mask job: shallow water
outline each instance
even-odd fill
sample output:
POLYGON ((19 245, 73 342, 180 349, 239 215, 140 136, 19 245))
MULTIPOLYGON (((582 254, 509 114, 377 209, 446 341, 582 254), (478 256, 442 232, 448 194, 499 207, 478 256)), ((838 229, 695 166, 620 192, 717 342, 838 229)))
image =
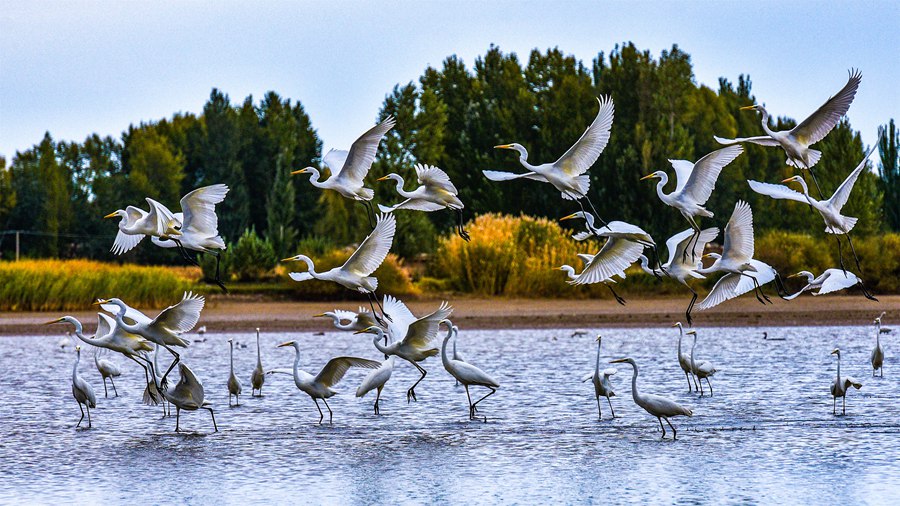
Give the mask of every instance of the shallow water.
MULTIPOLYGON (((674 418, 679 440, 661 439, 656 420, 631 402, 629 364, 617 364, 613 420, 604 401, 602 421, 598 421, 592 385, 579 380, 593 369, 596 351, 593 334, 571 338, 572 330, 460 331, 459 352, 498 379, 502 388, 478 407, 488 421, 468 421, 465 393, 443 369, 438 356, 423 363, 429 374, 417 389, 418 401, 407 405, 404 392, 418 375, 410 365, 399 362, 383 393, 380 418, 372 415, 373 392, 359 400, 354 391, 367 371, 351 369, 329 403, 334 411, 334 425, 319 425, 314 403, 285 375, 268 376, 262 398, 250 398, 249 377, 257 358, 252 334, 229 334, 248 347, 235 349, 236 367, 245 391, 240 407, 227 407, 228 336, 206 334, 206 342, 193 343, 184 356, 206 388, 206 397, 215 406, 219 432, 214 434, 208 412, 182 412, 180 434, 174 433, 175 417, 161 419, 161 408, 141 405, 143 375, 134 363, 112 357, 126 372, 117 382, 119 397, 104 399, 102 382, 89 353, 83 355, 80 371, 99 395, 91 430, 75 429, 80 413, 70 391, 74 348, 59 349, 56 337, 0 337, 0 412, 5 428, 0 444, 0 502, 134 502, 244 503, 250 501, 284 503, 515 503, 639 501, 655 503, 891 503, 900 494, 900 383, 892 333, 882 339, 887 354, 885 378, 872 378, 868 360, 875 332, 870 327, 810 328, 701 328, 697 356, 715 362, 714 397, 691 395, 675 357, 676 328, 603 330, 602 367, 611 359, 630 355, 640 366, 639 390, 669 396, 694 410, 693 418, 674 418), (837 362, 830 352, 837 344, 842 350, 842 373, 862 380, 863 389, 849 392, 846 416, 833 416, 829 389, 837 362), (763 341, 761 330, 785 341, 763 341)), ((303 342, 301 368, 315 373, 332 355, 380 358, 366 337, 337 332, 319 336, 307 333, 262 335, 263 364, 268 368, 292 366, 293 350, 274 346, 290 338, 303 342)))

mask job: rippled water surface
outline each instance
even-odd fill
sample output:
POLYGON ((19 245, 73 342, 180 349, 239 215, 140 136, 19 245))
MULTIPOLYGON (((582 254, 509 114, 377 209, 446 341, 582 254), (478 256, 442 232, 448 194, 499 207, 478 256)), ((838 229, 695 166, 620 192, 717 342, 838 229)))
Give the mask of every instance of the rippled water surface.
MULTIPOLYGON (((206 341, 193 343, 185 355, 214 406, 220 431, 214 434, 208 412, 182 412, 180 434, 174 432, 175 418, 161 418, 161 408, 141 405, 143 375, 135 364, 112 357, 126 372, 117 382, 119 397, 104 399, 102 383, 89 354, 83 356, 80 372, 100 395, 90 431, 73 428, 81 415, 70 391, 74 349, 60 350, 56 337, 0 337, 0 414, 4 427, 0 445, 0 502, 135 502, 243 503, 253 501, 284 503, 515 503, 641 501, 659 503, 892 503, 900 492, 900 378, 893 333, 882 339, 887 353, 885 378, 873 378, 867 361, 875 335, 870 327, 819 328, 699 329, 698 357, 712 360, 720 370, 713 379, 714 398, 687 394, 686 380, 677 363, 675 328, 604 330, 602 360, 632 356, 640 366, 639 390, 669 396, 694 410, 693 418, 677 417, 678 440, 660 439, 657 421, 631 402, 631 367, 620 363, 612 384, 619 395, 612 401, 618 418, 610 419, 605 402, 602 422, 598 420, 592 385, 579 380, 593 368, 597 348, 592 336, 571 337, 572 330, 460 331, 459 352, 500 380, 501 390, 479 406, 487 421, 468 421, 465 393, 443 369, 438 356, 423 363, 429 374, 417 389, 418 401, 407 405, 404 392, 418 375, 410 365, 399 362, 383 393, 380 417, 372 413, 373 394, 358 400, 354 391, 367 371, 351 369, 329 403, 335 412, 333 425, 319 425, 315 404, 284 375, 268 376, 262 399, 245 395, 240 407, 227 407, 228 337, 206 334, 206 341), (830 352, 837 344, 843 351, 842 373, 863 380, 862 390, 849 392, 846 416, 833 416, 829 388, 837 364, 830 352), (763 341, 762 330, 785 341, 763 341)), ((264 367, 290 367, 294 350, 274 346, 290 338, 303 343, 301 368, 314 373, 332 356, 345 355, 380 358, 368 339, 347 333, 262 334, 264 367)), ((247 395, 256 357, 252 334, 229 335, 248 347, 235 349, 236 367, 247 395)))

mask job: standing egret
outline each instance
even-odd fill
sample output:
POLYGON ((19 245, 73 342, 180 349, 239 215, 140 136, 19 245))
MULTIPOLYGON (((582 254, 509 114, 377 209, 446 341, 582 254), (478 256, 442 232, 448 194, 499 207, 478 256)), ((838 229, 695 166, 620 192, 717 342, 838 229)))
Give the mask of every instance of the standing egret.
POLYGON ((845 271, 839 235, 844 235, 853 253, 857 268, 861 272, 859 260, 849 234, 857 222, 858 218, 841 215, 841 210, 847 202, 857 179, 865 168, 869 157, 875 150, 878 145, 877 141, 858 165, 847 177, 828 200, 817 200, 810 196, 806 183, 801 176, 794 176, 783 180, 781 183, 796 182, 801 186, 802 194, 786 186, 748 180, 749 185, 755 192, 777 199, 791 200, 809 204, 820 214, 826 224, 825 233, 834 234, 837 242, 841 267, 845 271))
POLYGON ((700 389, 701 397, 704 395, 702 384, 702 380, 706 379, 708 385, 710 390, 710 396, 713 396, 713 390, 709 378, 713 376, 717 371, 717 370, 710 361, 700 361, 695 359, 695 350, 697 342, 697 332, 693 329, 686 332, 687 335, 693 335, 693 342, 690 355, 691 370, 698 380, 700 389))
POLYGON ((256 328, 257 359, 257 364, 251 375, 251 396, 257 396, 261 397, 261 389, 265 381, 265 372, 261 360, 260 337, 259 328, 256 328))
MULTIPOLYGON (((616 293, 612 285, 616 283, 615 279, 610 278, 601 281, 611 292, 617 302, 621 305, 625 305, 626 301, 616 293)), ((567 275, 570 280, 576 280, 579 276, 572 266, 564 264, 558 268, 567 274, 567 275)), ((581 253, 576 255, 583 263, 584 268, 591 263, 595 255, 581 253)), ((624 276, 624 272, 622 272, 617 275, 624 276)))
POLYGON ((601 343, 602 336, 598 335, 596 340, 598 344, 595 368, 594 372, 588 374, 583 378, 582 383, 592 379, 598 410, 598 419, 602 420, 602 413, 599 400, 601 396, 606 397, 611 411, 612 417, 615 418, 614 411, 609 397, 616 396, 609 381, 609 377, 618 371, 614 368, 609 368, 605 369, 601 372, 599 368, 600 361, 601 343))
POLYGON ((118 397, 117 390, 113 378, 121 376, 121 371, 116 364, 109 360, 103 359, 99 359, 99 354, 102 348, 95 348, 93 355, 96 368, 101 374, 104 386, 104 397, 108 399, 108 391, 106 383, 107 379, 108 378, 114 389, 115 396, 118 397))
POLYGON ((236 401, 236 405, 240 407, 239 399, 242 389, 242 385, 234 372, 233 359, 233 339, 228 339, 228 343, 230 348, 229 361, 230 359, 230 374, 227 382, 227 386, 229 394, 229 407, 232 407, 231 397, 234 396, 236 401))
POLYGON ((458 197, 458 191, 446 173, 438 167, 420 164, 416 164, 415 169, 420 186, 410 192, 403 190, 404 180, 399 174, 391 173, 378 179, 378 181, 392 180, 396 181, 396 190, 405 200, 391 207, 384 206, 379 204, 379 209, 385 213, 390 213, 396 210, 405 209, 429 212, 444 209, 449 209, 455 212, 458 218, 457 230, 458 236, 469 242, 469 234, 465 231, 462 212, 464 205, 458 197))
POLYGON ((550 183, 561 192, 563 199, 575 200, 584 212, 580 199, 586 199, 597 217, 599 214, 588 196, 590 178, 587 172, 596 161, 608 143, 614 115, 614 103, 610 96, 598 98, 599 108, 598 114, 575 144, 555 162, 535 166, 527 162, 528 152, 524 147, 517 143, 494 146, 498 149, 509 149, 519 152, 519 163, 530 172, 516 173, 486 170, 482 171, 487 178, 493 181, 503 181, 524 178, 550 183))
POLYGON ((673 434, 673 440, 677 439, 677 431, 668 418, 676 416, 692 416, 693 414, 691 409, 684 407, 672 400, 662 396, 651 394, 641 394, 638 390, 636 381, 638 376, 638 367, 635 361, 630 358, 623 358, 611 361, 610 363, 628 363, 633 367, 632 388, 632 394, 634 402, 650 414, 658 419, 662 432, 662 436, 664 439, 666 432, 661 420, 665 419, 672 430, 673 434))
POLYGON ((679 365, 685 374, 686 376, 689 389, 688 392, 692 392, 691 380, 693 379, 695 389, 699 390, 699 386, 692 370, 690 354, 682 353, 682 343, 684 332, 681 322, 676 322, 671 326, 679 328, 679 335, 677 343, 677 356, 679 365))
POLYGON ((874 321, 876 328, 876 335, 875 346, 872 351, 870 357, 870 361, 873 368, 873 378, 877 370, 880 370, 880 376, 883 377, 883 370, 884 352, 880 342, 881 326, 882 324, 881 317, 877 317, 874 321))
MULTIPOLYGON (((858 285, 862 288, 862 280, 851 272, 845 272, 840 269, 833 268, 831 269, 826 269, 820 276, 816 277, 809 271, 801 271, 795 274, 788 276, 788 278, 799 277, 807 277, 807 284, 797 292, 791 295, 785 296, 785 300, 792 300, 807 291, 818 290, 813 296, 821 295, 849 288, 858 285)), ((878 299, 871 295, 863 288, 864 295, 870 300, 877 301, 878 299)))
POLYGON ((185 363, 179 362, 179 372, 181 377, 178 383, 171 388, 163 387, 161 391, 163 396, 173 405, 176 407, 176 432, 180 432, 180 411, 183 409, 189 411, 195 411, 199 409, 204 409, 210 412, 215 432, 218 432, 213 410, 208 402, 204 401, 205 393, 202 384, 189 367, 185 363))
MULTIPOLYGON (((321 273, 315 271, 315 265, 310 258, 302 254, 287 258, 281 261, 304 261, 308 268, 308 272, 293 272, 288 275, 295 281, 301 282, 312 279, 316 279, 338 283, 348 289, 353 290, 366 294, 374 315, 375 313, 373 302, 381 306, 375 294, 378 284, 378 279, 371 275, 382 263, 390 250, 396 229, 396 220, 392 214, 383 214, 378 217, 375 227, 343 265, 321 273)), ((385 317, 390 318, 382 308, 382 313, 385 317)))
POLYGON ((417 363, 439 354, 438 348, 433 347, 433 341, 437 335, 441 322, 449 317, 453 308, 443 301, 439 308, 430 314, 414 320, 408 315, 401 313, 396 315, 393 323, 389 328, 390 335, 397 340, 385 345, 380 344, 382 339, 386 339, 386 335, 383 329, 377 326, 373 326, 355 333, 371 333, 375 335, 373 342, 376 348, 386 356, 395 355, 411 364, 420 372, 421 376, 407 391, 407 401, 417 400, 414 388, 427 376, 427 371, 417 363), (402 329, 395 334, 394 328, 402 329))
MULTIPOLYGON (((668 175, 663 171, 656 171, 640 179, 660 178, 656 188, 659 199, 665 204, 678 210, 688 222, 693 230, 693 240, 698 241, 701 230, 694 216, 714 217, 713 213, 703 207, 711 195, 722 169, 738 157, 743 151, 742 146, 730 146, 705 155, 695 163, 685 160, 669 160, 676 173, 676 187, 670 194, 663 193, 663 189, 668 182, 668 175)), ((687 248, 683 254, 688 254, 687 248)), ((696 260, 692 256, 691 261, 696 260)))
POLYGON ((716 141, 725 145, 748 142, 764 146, 781 146, 787 155, 786 164, 797 168, 810 170, 818 189, 818 183, 811 168, 819 161, 822 153, 809 147, 823 139, 837 124, 847 112, 854 98, 861 80, 861 72, 851 69, 848 81, 838 93, 829 99, 812 114, 792 129, 787 131, 772 131, 768 125, 769 114, 762 105, 745 106, 739 109, 757 111, 761 113, 761 122, 765 135, 746 138, 727 139, 713 136, 716 141))
POLYGON ((846 415, 846 396, 847 390, 852 386, 859 390, 862 386, 861 382, 849 376, 842 378, 840 371, 841 357, 839 348, 835 348, 830 354, 837 355, 837 374, 830 388, 831 393, 833 397, 833 415, 836 415, 836 399, 841 396, 842 400, 842 414, 846 415))
POLYGON ((360 307, 358 312, 337 309, 314 315, 314 317, 330 317, 334 326, 340 330, 351 331, 355 331, 364 329, 377 324, 370 311, 366 308, 360 307))
MULTIPOLYGON (((308 395, 313 399, 320 414, 319 424, 322 423, 324 416, 318 404, 318 399, 322 399, 329 412, 329 424, 333 419, 333 413, 326 400, 337 393, 331 387, 337 384, 351 367, 358 367, 370 369, 377 369, 381 364, 375 361, 354 357, 338 357, 330 359, 320 372, 315 376, 299 369, 300 355, 300 344, 296 341, 290 341, 278 345, 277 347, 283 347, 292 346, 295 351, 295 359, 292 374, 296 387, 308 395)), ((271 372, 281 372, 276 370, 271 372)))
POLYGON ((83 420, 86 408, 89 422, 88 429, 92 426, 90 414, 90 408, 96 408, 96 397, 93 389, 90 384, 81 377, 78 373, 78 367, 80 360, 81 347, 76 345, 76 360, 73 368, 72 379, 72 392, 75 399, 78 403, 81 411, 81 417, 76 427, 77 428, 83 420))
POLYGON ((391 376, 393 371, 395 360, 395 356, 389 356, 382 362, 379 367, 370 372, 361 383, 356 392, 356 397, 360 398, 364 396, 373 389, 377 389, 377 394, 374 406, 374 411, 376 415, 380 415, 380 409, 379 405, 381 392, 384 386, 391 376))
POLYGON ((395 119, 389 115, 384 121, 368 130, 353 143, 349 151, 332 149, 321 159, 331 172, 331 176, 326 180, 320 182, 320 171, 314 167, 307 167, 290 173, 294 174, 311 173, 310 183, 314 186, 319 188, 333 190, 346 198, 362 203, 366 209, 370 227, 375 213, 370 202, 374 196, 374 191, 364 186, 364 180, 369 171, 376 156, 378 145, 387 132, 395 126, 395 119))
POLYGON ((496 392, 496 389, 500 386, 498 382, 480 369, 468 363, 456 360, 448 356, 447 351, 447 345, 449 340, 458 333, 458 327, 452 324, 450 320, 443 321, 448 327, 448 332, 443 340, 441 352, 442 359, 442 363, 446 371, 464 386, 467 396, 469 407, 469 416, 470 420, 475 418, 475 414, 477 410, 477 404, 484 400, 496 392), (491 390, 485 395, 477 401, 473 403, 469 392, 469 386, 482 386, 491 390))

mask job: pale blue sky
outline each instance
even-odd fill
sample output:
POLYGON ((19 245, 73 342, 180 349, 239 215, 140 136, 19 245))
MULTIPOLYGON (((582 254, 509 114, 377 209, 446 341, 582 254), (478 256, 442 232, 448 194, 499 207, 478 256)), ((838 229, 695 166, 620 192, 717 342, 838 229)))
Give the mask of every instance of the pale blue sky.
POLYGON ((329 2, 135 1, 0 1, 0 154, 8 158, 38 142, 46 130, 59 140, 81 141, 92 132, 118 137, 129 124, 168 117, 179 111, 199 113, 212 87, 218 87, 236 101, 271 90, 303 103, 326 147, 346 148, 362 132, 371 126, 385 95, 395 84, 417 79, 427 65, 440 66, 446 55, 457 54, 469 65, 493 43, 524 57, 533 48, 558 47, 588 63, 600 50, 608 54, 615 44, 628 40, 656 55, 676 43, 691 55, 697 81, 716 88, 719 76, 735 81, 740 73, 751 75, 754 93, 772 113, 802 119, 845 84, 849 67, 861 68, 864 80, 848 115, 867 143, 874 142, 878 125, 900 117, 900 35, 900 1, 818 2, 597 2, 333 1, 329 2))

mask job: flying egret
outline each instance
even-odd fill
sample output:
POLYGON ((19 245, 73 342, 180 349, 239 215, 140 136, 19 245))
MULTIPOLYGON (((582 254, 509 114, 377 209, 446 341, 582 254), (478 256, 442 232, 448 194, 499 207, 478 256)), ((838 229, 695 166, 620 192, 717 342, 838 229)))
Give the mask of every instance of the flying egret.
POLYGON ((388 207, 379 204, 379 209, 384 213, 390 213, 396 210, 405 209, 429 212, 444 209, 449 209, 455 212, 458 218, 457 230, 458 236, 469 242, 469 234, 465 231, 462 212, 464 205, 458 197, 458 191, 444 171, 435 166, 416 164, 415 169, 420 186, 408 193, 404 189, 404 179, 396 173, 391 173, 378 179, 378 181, 392 180, 396 181, 396 190, 405 200, 393 206, 388 207))
POLYGON ((257 396, 261 397, 261 389, 265 381, 265 372, 261 361, 260 338, 259 328, 256 328, 257 359, 257 364, 251 375, 251 396, 257 396))
POLYGON ((183 409, 187 411, 195 411, 199 409, 204 409, 210 412, 215 432, 218 432, 213 410, 208 402, 204 401, 205 393, 202 384, 190 368, 185 363, 179 362, 179 372, 181 377, 178 383, 171 388, 163 387, 161 391, 163 396, 173 405, 176 407, 176 432, 180 432, 180 411, 183 409))
POLYGON ((229 394, 229 407, 232 407, 231 397, 234 396, 236 401, 236 405, 240 407, 239 399, 242 389, 242 385, 234 372, 233 357, 233 339, 228 339, 228 342, 230 350, 229 358, 230 364, 230 374, 227 382, 227 386, 229 394))
MULTIPOLYGON (((593 255, 580 274, 567 282, 573 285, 592 284, 609 280, 615 275, 625 278, 624 270, 638 260, 644 248, 641 244, 612 234, 606 241, 597 254, 593 255)), ((600 234, 607 234, 606 230, 600 234)), ((582 257, 583 261, 587 257, 582 257)))
POLYGON ((144 199, 149 205, 150 212, 148 212, 134 206, 127 206, 125 210, 120 209, 104 216, 105 219, 120 217, 118 232, 111 250, 116 255, 124 254, 138 245, 145 236, 158 237, 172 240, 185 255, 183 248, 179 246, 180 242, 178 237, 182 233, 176 228, 181 224, 166 206, 148 197, 144 199))
POLYGON ((458 327, 452 324, 450 320, 443 321, 448 327, 448 332, 443 340, 441 352, 442 363, 446 371, 464 386, 467 396, 469 407, 469 416, 470 420, 475 418, 475 414, 477 410, 477 404, 494 394, 499 387, 499 383, 489 375, 480 369, 466 362, 456 360, 448 356, 447 351, 447 346, 448 342, 454 335, 458 334, 458 327), (488 388, 491 391, 477 401, 473 403, 469 392, 469 386, 480 386, 488 388))
POLYGON ((755 192, 777 199, 792 200, 809 204, 820 214, 826 225, 825 232, 835 235, 837 241, 841 268, 845 270, 839 235, 844 235, 855 258, 857 269, 861 272, 859 261, 849 234, 857 222, 858 218, 841 215, 841 210, 847 202, 857 179, 865 168, 869 157, 875 150, 878 145, 877 141, 858 165, 848 176, 828 200, 817 200, 809 195, 808 188, 802 176, 795 176, 783 180, 782 183, 795 182, 801 185, 802 193, 795 191, 787 186, 764 183, 748 180, 749 185, 755 192))
POLYGON ((666 432, 662 422, 663 418, 673 431, 673 440, 677 439, 677 433, 675 428, 671 423, 669 419, 671 417, 684 415, 689 417, 693 415, 692 410, 683 406, 668 398, 662 396, 651 394, 641 394, 637 387, 638 367, 635 361, 630 358, 624 358, 611 361, 610 363, 627 363, 631 365, 633 369, 632 386, 632 394, 634 402, 650 414, 658 419, 663 433, 661 437, 665 437, 666 432))
POLYGON ((880 342, 881 326, 882 324, 881 317, 877 317, 873 322, 876 327, 875 342, 875 346, 872 351, 870 357, 870 361, 873 368, 873 378, 877 370, 880 370, 880 376, 883 377, 883 368, 884 352, 880 342))
MULTIPOLYGON (((218 218, 214 207, 223 201, 229 189, 225 184, 217 184, 195 189, 184 196, 180 201, 182 212, 173 214, 180 234, 178 240, 182 248, 202 253, 208 253, 216 256, 216 272, 215 283, 227 294, 227 290, 220 278, 220 266, 221 252, 226 249, 225 241, 219 236, 218 227, 218 218)), ((173 240, 154 236, 150 239, 155 245, 165 248, 178 247, 173 240)), ((196 264, 195 260, 188 258, 191 262, 196 264)))
POLYGON ((349 151, 331 149, 322 159, 323 163, 329 168, 331 175, 328 179, 320 182, 320 171, 312 166, 291 172, 292 175, 296 174, 311 173, 310 183, 314 186, 319 188, 333 190, 346 198, 362 203, 366 209, 367 218, 371 227, 374 214, 374 210, 371 205, 371 201, 374 195, 374 190, 365 187, 364 180, 369 171, 376 156, 378 145, 387 132, 395 126, 395 119, 389 115, 384 121, 368 130, 353 143, 349 151))
POLYGON ((433 346, 433 341, 437 335, 440 323, 451 315, 452 307, 446 302, 442 302, 439 308, 430 314, 416 319, 410 314, 398 313, 389 328, 393 342, 383 346, 380 341, 387 338, 383 329, 375 325, 355 333, 371 333, 375 335, 373 342, 376 348, 386 356, 395 355, 411 364, 420 372, 421 376, 407 391, 407 401, 417 400, 414 389, 427 376, 427 371, 417 363, 438 354, 438 349, 433 346))
POLYGON ((374 411, 376 415, 380 415, 380 408, 379 406, 381 393, 384 386, 391 376, 393 371, 395 360, 395 356, 389 356, 382 362, 379 367, 370 372, 362 381, 356 392, 356 397, 360 398, 364 396, 373 389, 377 389, 377 394, 374 406, 374 411))
POLYGON ((118 298, 96 301, 94 305, 109 305, 103 309, 112 311, 111 306, 116 306, 118 310, 115 317, 117 325, 125 331, 142 337, 149 341, 162 346, 176 358, 159 381, 164 388, 167 376, 180 360, 180 355, 171 348, 171 346, 187 347, 190 343, 179 335, 193 329, 199 320, 200 315, 206 300, 201 296, 195 295, 191 292, 185 292, 180 302, 163 310, 153 321, 141 312, 130 307, 118 298))
POLYGON ((679 335, 677 343, 677 356, 679 365, 685 374, 686 376, 689 389, 688 392, 692 392, 691 380, 693 379, 695 389, 699 390, 699 386, 692 370, 691 363, 690 354, 682 353, 682 343, 684 332, 681 322, 676 322, 671 326, 679 328, 679 335))
POLYGON ((81 411, 81 417, 76 427, 77 428, 83 420, 86 408, 89 422, 88 429, 92 426, 90 414, 90 408, 96 408, 96 397, 93 389, 90 384, 81 377, 78 373, 78 367, 80 360, 81 347, 76 345, 76 360, 73 368, 72 379, 72 392, 75 399, 78 403, 81 411))
POLYGON ((108 399, 108 391, 106 383, 108 378, 114 389, 115 396, 118 397, 117 390, 113 378, 121 376, 121 371, 117 365, 112 361, 104 359, 99 359, 99 354, 102 348, 95 348, 93 355, 96 368, 100 373, 103 380, 104 388, 104 397, 108 399))
MULTIPOLYGON (((625 305, 625 300, 617 294, 612 285, 616 283, 615 279, 610 278, 601 281, 611 292, 617 302, 621 305, 625 305)), ((567 273, 567 277, 571 280, 576 280, 579 276, 572 266, 564 264, 558 268, 567 273)), ((588 266, 596 255, 580 253, 576 255, 582 262, 584 267, 588 266)), ((618 275, 624 276, 624 271, 618 275)))
POLYGON ((582 383, 592 379, 598 410, 598 419, 602 419, 602 413, 599 400, 601 396, 606 397, 611 411, 612 417, 615 418, 614 410, 611 404, 610 397, 617 396, 610 385, 609 377, 618 371, 614 368, 609 368, 605 369, 601 372, 599 368, 600 361, 601 343, 602 336, 598 335, 596 340, 598 344, 595 368, 594 372, 588 374, 583 378, 582 383))
POLYGON ((300 282, 312 279, 316 279, 338 283, 348 289, 353 290, 366 294, 375 317, 379 320, 374 308, 373 301, 381 307, 382 313, 388 320, 391 316, 386 313, 375 295, 378 284, 377 278, 371 275, 382 263, 390 250, 396 229, 396 220, 392 214, 381 214, 378 218, 375 227, 343 265, 321 273, 315 271, 315 265, 309 257, 301 254, 281 261, 304 261, 308 268, 308 272, 293 272, 289 274, 292 280, 300 282))
POLYGON ((836 415, 836 399, 841 396, 842 400, 842 414, 846 415, 846 396, 847 390, 852 386, 859 390, 862 386, 861 382, 849 376, 842 378, 840 372, 841 357, 839 348, 835 348, 830 354, 837 355, 837 374, 830 388, 831 393, 833 397, 833 415, 836 415))
POLYGON ((494 146, 498 149, 509 149, 519 152, 519 163, 530 172, 516 173, 486 170, 482 171, 487 178, 493 181, 503 181, 524 178, 550 183, 561 192, 563 199, 575 200, 584 212, 580 199, 586 199, 597 217, 599 214, 588 196, 590 178, 587 172, 596 161, 608 143, 614 115, 614 104, 611 96, 597 98, 600 108, 594 120, 574 145, 556 161, 535 166, 527 162, 528 152, 524 147, 517 143, 494 146))
POLYGON ((702 385, 702 380, 706 379, 708 385, 710 390, 710 396, 713 396, 713 390, 709 379, 718 371, 710 361, 700 361, 695 359, 695 351, 697 340, 697 332, 693 329, 686 332, 687 335, 693 335, 693 341, 690 356, 691 370, 698 380, 700 389, 701 397, 705 394, 702 385))
POLYGON ((809 169, 818 189, 818 183, 811 168, 819 161, 822 153, 809 147, 823 139, 837 124, 847 112, 854 98, 861 80, 861 72, 851 69, 846 85, 837 94, 830 98, 812 114, 792 129, 787 131, 772 131, 768 125, 769 115, 763 105, 741 107, 741 110, 751 110, 760 112, 762 125, 765 135, 746 138, 727 139, 713 136, 716 141, 725 145, 748 142, 764 146, 781 146, 787 155, 786 164, 801 169, 809 169))
POLYGON ((360 307, 357 312, 337 309, 314 315, 314 317, 326 317, 331 318, 334 326, 340 330, 349 331, 355 331, 364 329, 376 324, 376 321, 373 317, 371 312, 366 308, 360 307))
POLYGON ((658 253, 656 244, 652 237, 645 231, 639 227, 635 225, 620 221, 611 221, 606 226, 599 228, 594 227, 595 217, 589 213, 580 211, 559 219, 562 221, 576 219, 585 219, 587 231, 576 233, 571 237, 577 241, 584 241, 592 237, 617 237, 635 242, 644 246, 652 250, 656 259, 658 259, 658 253))
MULTIPOLYGON (((711 195, 722 169, 733 161, 744 151, 740 145, 723 148, 712 152, 699 159, 696 163, 685 160, 669 160, 676 173, 676 187, 669 195, 662 192, 669 179, 667 173, 663 171, 657 171, 640 178, 644 180, 654 178, 660 178, 656 188, 659 199, 665 204, 678 210, 688 222, 694 231, 693 238, 697 242, 701 230, 695 219, 696 216, 713 217, 713 213, 703 207, 711 195)), ((689 250, 685 250, 683 254, 687 254, 689 250)))
MULTIPOLYGON (((820 276, 816 277, 810 272, 805 270, 789 276, 787 278, 800 277, 807 277, 807 284, 796 293, 784 297, 785 300, 792 300, 806 291, 819 290, 813 294, 814 296, 821 295, 849 288, 858 285, 862 286, 862 280, 851 272, 846 272, 841 269, 831 268, 833 269, 826 269, 820 276)), ((864 295, 871 300, 876 301, 879 300, 870 294, 865 290, 863 290, 864 295)))
MULTIPOLYGON (((381 364, 375 361, 356 357, 336 357, 329 360, 320 372, 315 376, 299 369, 300 355, 300 344, 296 341, 290 341, 278 345, 277 347, 283 347, 292 346, 295 351, 295 359, 292 374, 296 387, 308 395, 313 399, 320 414, 319 424, 322 423, 324 416, 318 404, 318 399, 322 399, 329 412, 329 424, 333 419, 333 413, 326 400, 338 393, 331 388, 341 381, 350 367, 358 367, 370 369, 377 369, 381 364)), ((280 370, 273 370, 268 373, 283 372, 280 370)))
MULTIPOLYGON (((698 310, 705 310, 716 306, 727 300, 734 298, 756 289, 756 285, 763 286, 774 280, 780 295, 784 297, 781 290, 777 271, 769 265, 756 259, 751 259, 749 263, 756 271, 747 272, 745 276, 729 273, 719 278, 714 286, 703 300, 696 306, 698 310)), ((718 260, 721 256, 715 253, 708 253, 708 257, 718 260)))

